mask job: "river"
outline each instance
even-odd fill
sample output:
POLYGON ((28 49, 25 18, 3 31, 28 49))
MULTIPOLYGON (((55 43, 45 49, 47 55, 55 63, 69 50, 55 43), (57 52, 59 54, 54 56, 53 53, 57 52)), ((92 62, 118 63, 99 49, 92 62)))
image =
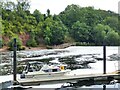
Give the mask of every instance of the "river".
MULTIPOLYGON (((44 50, 28 51, 18 51, 21 52, 24 54, 28 55, 32 55, 34 51, 34 55, 35 53, 39 54, 37 53, 41 54, 40 53, 44 56, 40 57, 32 57, 35 58, 40 58, 53 57, 55 58, 68 56, 73 55, 82 55, 87 56, 94 55, 99 58, 103 58, 103 47, 101 46, 73 46, 63 49, 56 49, 52 50, 54 49, 44 50), (54 52, 56 51, 64 51, 66 52, 62 52, 55 54, 51 54, 43 55, 49 52, 54 52)), ((89 63, 89 66, 92 68, 79 69, 73 70, 68 74, 71 75, 75 75, 73 74, 80 75, 89 74, 93 74, 98 73, 96 74, 103 73, 103 62, 102 60, 98 61, 100 60, 96 61, 96 63, 89 63)), ((106 67, 107 67, 106 69, 107 73, 110 73, 116 71, 118 68, 118 60, 113 60, 111 61, 107 60, 106 67)), ((119 48, 114 46, 114 47, 109 46, 109 48, 107 45, 106 50, 106 55, 108 60, 109 58, 109 56, 114 54, 118 54, 119 48)), ((60 88, 63 83, 59 83, 57 84, 45 85, 35 86, 32 87, 36 88, 47 88, 45 87, 50 88, 60 88)), ((12 75, 6 75, 4 76, 0 76, 0 82, 3 82, 8 81, 13 79, 12 75)), ((88 86, 91 87, 95 87, 97 88, 102 86, 98 85, 95 85, 93 86, 88 86)), ((108 86, 113 88, 115 87, 116 89, 116 86, 114 85, 112 86, 108 86)), ((87 87, 83 85, 82 88, 87 88, 87 87)))

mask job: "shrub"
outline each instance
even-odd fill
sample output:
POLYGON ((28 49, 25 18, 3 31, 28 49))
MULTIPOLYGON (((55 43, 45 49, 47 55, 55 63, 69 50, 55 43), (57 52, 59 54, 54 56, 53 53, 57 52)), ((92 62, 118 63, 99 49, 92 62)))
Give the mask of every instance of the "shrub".
POLYGON ((26 44, 26 46, 31 47, 36 47, 37 45, 37 41, 36 43, 35 39, 29 39, 26 44))
POLYGON ((8 42, 8 46, 9 48, 7 49, 12 50, 14 50, 14 38, 16 38, 16 42, 17 50, 21 50, 22 48, 22 42, 19 38, 15 37, 13 38, 8 42))
POLYGON ((25 46, 21 46, 21 49, 19 50, 25 50, 25 46))
POLYGON ((3 46, 3 43, 1 39, 0 41, 0 48, 4 47, 3 46))

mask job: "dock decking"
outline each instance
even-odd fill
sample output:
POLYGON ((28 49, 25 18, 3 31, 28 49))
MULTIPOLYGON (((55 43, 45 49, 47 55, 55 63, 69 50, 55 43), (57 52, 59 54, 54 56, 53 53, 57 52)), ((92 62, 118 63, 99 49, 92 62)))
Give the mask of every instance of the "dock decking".
POLYGON ((36 85, 44 84, 59 83, 75 81, 84 80, 95 80, 93 81, 98 80, 108 80, 110 78, 116 79, 120 79, 120 74, 90 74, 86 75, 75 75, 71 76, 69 75, 68 77, 68 75, 53 77, 53 76, 42 78, 36 78, 24 79, 20 79, 18 80, 19 84, 24 85, 34 85, 38 84, 36 85))

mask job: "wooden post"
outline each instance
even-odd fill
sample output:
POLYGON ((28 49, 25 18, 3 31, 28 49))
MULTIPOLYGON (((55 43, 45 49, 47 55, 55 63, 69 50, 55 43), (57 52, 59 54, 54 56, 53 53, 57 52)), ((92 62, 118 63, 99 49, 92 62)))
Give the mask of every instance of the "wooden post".
POLYGON ((103 90, 106 90, 106 85, 103 85, 103 90))
POLYGON ((103 74, 106 74, 106 45, 103 45, 103 74))
POLYGON ((15 66, 17 65, 16 58, 16 53, 17 47, 16 42, 16 38, 14 38, 14 45, 13 58, 13 85, 16 85, 17 84, 16 75, 17 71, 16 70, 17 67, 15 66))

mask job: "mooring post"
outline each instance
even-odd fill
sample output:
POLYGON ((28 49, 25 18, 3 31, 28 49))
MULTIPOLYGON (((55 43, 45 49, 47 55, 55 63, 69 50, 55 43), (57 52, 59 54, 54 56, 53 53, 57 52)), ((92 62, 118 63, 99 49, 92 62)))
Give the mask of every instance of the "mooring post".
POLYGON ((104 43, 103 48, 103 74, 106 74, 106 45, 104 43))
POLYGON ((106 85, 104 83, 103 88, 103 90, 106 90, 106 85))
POLYGON ((13 58, 13 85, 16 85, 17 83, 16 75, 17 71, 16 70, 17 66, 15 65, 17 65, 16 58, 16 53, 17 47, 16 42, 16 38, 14 38, 14 45, 13 58))

